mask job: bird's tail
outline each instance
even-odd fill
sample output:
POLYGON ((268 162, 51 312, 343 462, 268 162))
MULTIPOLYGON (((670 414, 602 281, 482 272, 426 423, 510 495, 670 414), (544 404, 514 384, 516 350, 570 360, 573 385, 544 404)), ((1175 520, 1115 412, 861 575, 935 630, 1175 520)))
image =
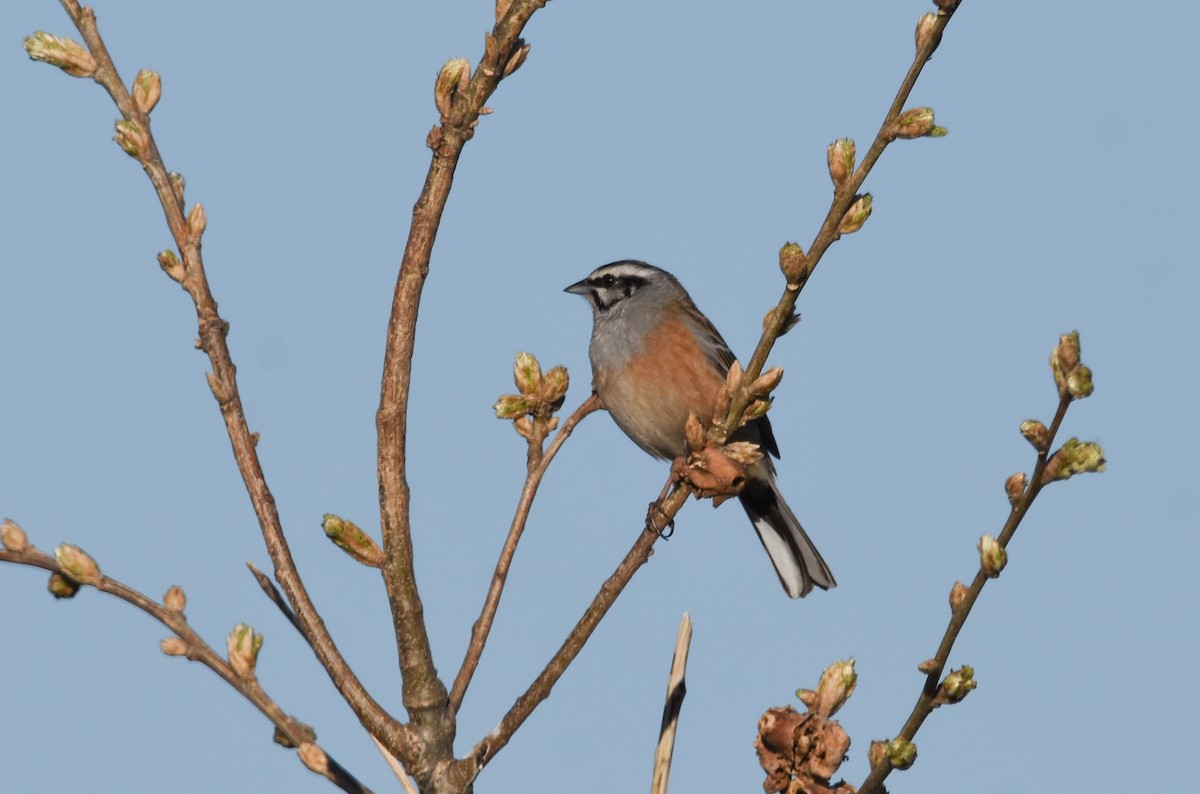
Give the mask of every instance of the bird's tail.
POLYGON ((791 598, 805 597, 815 586, 824 589, 835 587, 836 582, 829 568, 801 525, 784 500, 777 486, 773 471, 768 471, 766 476, 751 476, 738 497, 751 520, 785 590, 791 598))

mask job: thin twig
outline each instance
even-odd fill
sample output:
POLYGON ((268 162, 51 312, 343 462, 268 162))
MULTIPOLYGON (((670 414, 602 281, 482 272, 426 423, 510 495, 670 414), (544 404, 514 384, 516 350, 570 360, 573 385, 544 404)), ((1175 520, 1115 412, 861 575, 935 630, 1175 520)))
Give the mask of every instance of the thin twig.
POLYGON ((147 135, 146 149, 136 157, 150 178, 183 261, 182 287, 192 297, 197 314, 201 349, 208 355, 213 369, 209 380, 227 429, 236 462, 253 505, 277 578, 294 610, 305 635, 332 682, 370 733, 383 737, 392 748, 414 747, 417 739, 410 729, 397 721, 371 697, 345 661, 308 596, 284 538, 280 518, 256 452, 256 438, 249 430, 238 390, 235 367, 225 340, 229 326, 218 314, 217 305, 208 284, 201 256, 201 235, 192 231, 184 214, 184 197, 173 185, 152 135, 149 115, 138 107, 120 78, 98 30, 93 9, 80 6, 76 0, 60 1, 82 36, 97 64, 94 79, 109 92, 125 120, 135 122, 147 135))
MULTIPOLYGON (((189 625, 183 612, 171 610, 142 593, 108 576, 102 576, 94 586, 99 591, 115 597, 145 612, 164 626, 186 645, 186 658, 200 663, 214 672, 260 711, 294 747, 313 742, 313 738, 300 723, 290 716, 266 694, 256 678, 243 678, 236 673, 228 662, 189 625)), ((41 568, 69 579, 55 558, 30 545, 21 551, 0 548, 0 561, 41 568)), ((369 794, 370 790, 343 767, 327 756, 329 763, 324 776, 344 791, 369 794)))
POLYGON ((488 735, 478 742, 467 757, 455 763, 464 774, 476 775, 506 744, 538 705, 548 697, 553 687, 584 646, 596 628, 638 569, 649 559, 653 546, 663 530, 675 517, 692 491, 686 484, 679 484, 671 494, 659 504, 659 509, 653 511, 647 526, 641 529, 631 549, 602 587, 567 638, 542 671, 488 735))
POLYGON ((526 524, 531 507, 547 468, 576 425, 587 415, 602 408, 599 398, 593 393, 566 420, 549 446, 543 454, 531 455, 529 469, 517 508, 493 575, 480 616, 474 624, 465 657, 450 693, 451 708, 457 712, 479 662, 497 611, 512 560, 526 524))
POLYGON ((686 694, 685 674, 692 631, 690 615, 685 612, 680 622, 668 683, 660 735, 655 754, 650 794, 667 794, 674 744, 682 703, 686 694))
MULTIPOLYGON (((936 654, 931 660, 930 668, 918 699, 897 738, 911 742, 925 720, 937 706, 941 677, 955 643, 972 609, 989 578, 981 566, 962 601, 953 612, 936 654)), ((1016 530, 1045 485, 1043 475, 1050 457, 1050 451, 1040 452, 1027 488, 1021 499, 1013 505, 1005 524, 996 541, 1002 548, 1006 548, 1016 530)), ((893 769, 886 757, 874 766, 858 790, 859 794, 872 794, 883 790, 882 784, 893 769)), ((1060 399, 1054 419, 1048 429, 1047 451, 1051 448, 1071 401, 1071 397, 1063 395, 1060 399)))
MULTIPOLYGON (((765 317, 763 333, 745 370, 747 382, 759 377, 776 342, 789 326, 800 293, 828 248, 840 237, 839 226, 878 159, 894 138, 891 132, 893 123, 903 110, 921 72, 940 42, 944 30, 953 11, 940 13, 932 33, 917 51, 914 59, 889 109, 873 142, 852 177, 842 186, 836 189, 830 208, 815 238, 805 255, 805 269, 797 283, 788 285, 774 309, 765 317)), ((732 431, 752 397, 746 394, 731 401, 724 428, 727 433, 732 431)))
POLYGON ((285 617, 307 642, 308 639, 298 618, 270 578, 251 562, 247 560, 246 564, 260 587, 269 600, 278 608, 285 617))

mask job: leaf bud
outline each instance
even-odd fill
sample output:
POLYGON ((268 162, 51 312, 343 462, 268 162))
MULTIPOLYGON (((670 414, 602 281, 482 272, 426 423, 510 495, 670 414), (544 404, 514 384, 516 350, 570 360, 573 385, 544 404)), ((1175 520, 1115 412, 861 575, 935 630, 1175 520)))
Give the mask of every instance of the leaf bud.
POLYGON ((807 266, 806 257, 799 243, 788 242, 779 250, 779 266, 789 284, 798 283, 804 274, 807 266))
POLYGON ((6 518, 0 526, 0 541, 5 549, 17 553, 24 552, 28 547, 27 535, 21 527, 11 520, 6 518))
POLYGON ((542 381, 542 374, 539 363, 533 355, 521 350, 516 356, 513 370, 515 384, 522 395, 532 394, 539 389, 542 381))
POLYGON ((163 601, 164 606, 172 612, 181 613, 186 609, 186 595, 184 591, 181 587, 174 585, 167 590, 164 596, 163 601))
POLYGON ((186 642, 178 636, 171 636, 163 639, 160 643, 160 648, 165 655, 172 656, 185 656, 188 652, 188 647, 186 642))
POLYGON ((956 581, 951 590, 949 597, 949 601, 952 611, 957 611, 968 595, 968 588, 960 581, 956 581))
POLYGON ((985 534, 979 539, 978 548, 980 555, 981 568, 988 578, 997 578, 1006 565, 1007 561, 1007 552, 990 534, 985 534))
MULTIPOLYGON (((503 77, 508 77, 523 65, 527 57, 531 47, 529 44, 521 44, 513 53, 505 65, 503 72, 503 77)), ((522 42, 519 38, 517 42, 522 42)))
POLYGON ((841 138, 830 144, 827 149, 827 158, 829 173, 835 189, 839 189, 850 181, 855 171, 856 148, 853 140, 848 138, 841 138))
POLYGON ((189 232, 193 240, 199 241, 205 231, 207 223, 206 216, 206 211, 201 203, 195 203, 187 217, 187 221, 189 232))
POLYGON ((1022 472, 1017 472, 1009 476, 1005 483, 1005 491, 1011 505, 1016 506, 1024 495, 1028 481, 1026 475, 1022 472))
POLYGON ((95 560, 78 547, 70 544, 60 544, 55 550, 55 557, 59 566, 59 570, 62 575, 79 584, 97 586, 100 582, 102 577, 95 560))
POLYGON ((66 599, 73 598, 77 593, 80 588, 80 584, 56 572, 49 577, 48 585, 48 589, 52 596, 58 599, 66 599))
POLYGON ((113 139, 125 152, 136 159, 143 159, 148 151, 149 143, 148 135, 141 125, 134 121, 122 119, 115 123, 116 134, 113 139))
POLYGON ((911 767, 916 760, 917 749, 915 744, 898 737, 889 742, 887 746, 887 755, 890 765, 897 770, 905 770, 911 767))
POLYGON ((1030 419, 1022 422, 1020 426, 1020 431, 1023 436, 1035 449, 1039 455, 1044 454, 1049 450, 1050 438, 1048 430, 1040 421, 1030 419))
MULTIPOLYGON (((935 27, 938 17, 936 13, 930 12, 923 15, 919 18, 915 32, 915 37, 916 49, 919 51, 923 49, 934 34, 935 27)), ((940 42, 940 33, 938 39, 933 45, 934 50, 940 42)))
POLYGON ((263 634, 254 632, 253 628, 245 624, 238 623, 227 638, 227 644, 228 660, 236 675, 244 679, 253 679, 258 654, 263 642, 263 634))
POLYGON ((164 272, 172 279, 177 282, 182 282, 184 277, 185 271, 184 267, 177 257, 174 251, 170 250, 163 250, 157 255, 157 259, 164 272))
POLYGON ((135 104, 144 113, 149 114, 161 97, 161 78, 154 70, 142 69, 134 79, 131 93, 135 104))
POLYGON ((873 201, 871 194, 867 193, 857 196, 853 204, 849 207, 840 224, 838 230, 839 236, 856 232, 861 228, 871 213, 873 201))
POLYGON ((328 776, 329 772, 329 760, 327 754, 316 744, 310 742, 300 745, 297 752, 300 759, 311 771, 323 776, 328 776))
POLYGON ((31 59, 46 62, 61 69, 68 74, 78 77, 89 77, 95 75, 96 63, 90 52, 72 39, 57 37, 42 31, 36 31, 33 36, 24 38, 24 47, 31 59))
POLYGON ((440 115, 444 118, 450 115, 453 100, 456 94, 467 86, 470 76, 470 64, 468 60, 463 58, 455 58, 447 61, 440 71, 435 84, 435 103, 440 115))
POLYGON ((968 693, 977 687, 977 682, 973 677, 973 668, 966 665, 948 675, 941 685, 939 694, 943 696, 944 700, 949 703, 956 703, 964 699, 968 693))
POLYGON ((322 528, 333 543, 361 563, 373 567, 380 567, 384 560, 383 552, 374 539, 352 522, 345 520, 334 514, 324 514, 322 522, 322 528))

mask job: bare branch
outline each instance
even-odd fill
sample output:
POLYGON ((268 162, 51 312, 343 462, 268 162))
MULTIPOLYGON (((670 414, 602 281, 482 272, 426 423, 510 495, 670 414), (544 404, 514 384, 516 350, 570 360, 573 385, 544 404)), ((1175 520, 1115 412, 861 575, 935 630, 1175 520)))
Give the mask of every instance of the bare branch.
MULTIPOLYGON (((511 73, 519 64, 506 68, 525 44, 518 38, 527 21, 546 0, 514 0, 489 34, 485 56, 465 86, 461 62, 448 62, 438 79, 434 94, 443 120, 428 135, 433 156, 422 192, 416 203, 396 285, 388 327, 379 406, 376 418, 378 441, 378 471, 382 536, 386 559, 382 569, 394 624, 403 683, 403 701, 416 729, 426 743, 429 758, 451 758, 455 716, 449 706, 448 694, 435 669, 414 572, 405 448, 412 361, 421 294, 429 270, 432 249, 462 149, 472 136, 486 102, 507 72, 511 73)), ((398 753, 408 769, 420 780, 432 771, 415 765, 398 753)))
POLYGON ((481 614, 473 626, 472 633, 465 657, 450 693, 451 708, 457 711, 478 665, 498 607, 511 563, 528 518, 531 507, 547 468, 576 425, 587 415, 603 408, 597 396, 593 393, 565 422, 546 451, 542 454, 540 444, 530 443, 529 470, 514 517, 497 563, 481 614))
MULTIPOLYGON (((275 727, 278 736, 286 740, 286 746, 295 747, 312 743, 313 739, 308 729, 289 715, 263 691, 256 677, 239 675, 228 661, 191 628, 182 610, 171 609, 128 586, 97 571, 98 578, 90 583, 99 591, 113 596, 143 611, 170 630, 182 644, 164 645, 163 649, 171 655, 180 655, 200 663, 214 672, 260 711, 275 727)), ((0 548, 0 561, 41 568, 79 585, 55 558, 26 543, 20 550, 0 548)), ((320 773, 344 791, 369 794, 369 790, 343 767, 327 755, 328 764, 320 773)))
POLYGON ((76 0, 60 0, 79 31, 96 63, 93 79, 107 90, 124 118, 118 125, 118 142, 142 165, 153 185, 182 259, 181 264, 170 251, 159 256, 164 268, 192 296, 198 319, 200 348, 208 355, 213 369, 208 381, 221 411, 233 449, 235 460, 247 489, 275 569, 275 575, 291 603, 305 635, 331 680, 371 734, 384 737, 391 747, 414 746, 416 737, 382 708, 363 687, 338 650, 306 592, 287 545, 273 497, 267 485, 255 447, 257 439, 248 429, 236 381, 236 371, 226 341, 229 325, 219 316, 216 302, 209 287, 201 258, 201 238, 205 227, 204 214, 198 204, 185 218, 182 186, 167 171, 151 133, 150 118, 125 87, 99 34, 93 9, 80 6, 76 0))

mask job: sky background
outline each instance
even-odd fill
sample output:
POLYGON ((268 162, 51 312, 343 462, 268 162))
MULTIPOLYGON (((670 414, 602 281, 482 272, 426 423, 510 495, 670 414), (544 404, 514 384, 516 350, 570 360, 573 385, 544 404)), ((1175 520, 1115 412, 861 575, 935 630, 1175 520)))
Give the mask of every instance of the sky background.
MULTIPOLYGON (((673 792, 759 792, 762 778, 752 747, 757 719, 839 658, 856 657, 859 689, 839 716, 854 741, 842 774, 860 784, 870 740, 898 733, 949 618, 948 589, 977 570, 976 539, 1004 525, 1004 478, 1035 460, 1017 425, 1053 416, 1056 398, 1046 359, 1059 334, 1078 328, 1096 395, 1072 407, 1061 434, 1101 442, 1109 469, 1046 489, 1012 542, 1008 570, 985 590, 950 660, 974 666, 980 686, 963 704, 936 711, 919 734, 916 767, 888 780, 892 792, 1114 791, 1193 780, 1200 688, 1192 667, 1200 650, 1196 395, 1200 391, 1196 198, 1196 3, 1043 3, 1031 6, 966 0, 910 101, 934 107, 949 137, 893 144, 867 182, 876 209, 864 229, 833 246, 799 300, 803 321, 770 358, 786 372, 773 412, 782 488, 839 579, 836 591, 787 600, 740 509, 691 502, 548 700, 478 779, 481 792, 646 791, 677 623, 689 610, 695 629, 671 783, 673 792)), ((421 311, 409 440, 418 574, 438 668, 447 680, 456 672, 524 478, 524 443, 491 412, 519 349, 571 370, 568 411, 588 395, 589 307, 561 289, 604 262, 637 257, 675 272, 737 353, 747 357, 783 284, 775 260, 784 241, 811 242, 831 198, 824 147, 845 135, 867 148, 911 58, 920 2, 589 2, 554 1, 533 18, 528 63, 499 89, 463 157, 435 249, 421 311)), ((410 214, 428 166, 434 76, 448 57, 479 58, 494 11, 487 0, 326 4, 96 0, 101 30, 125 80, 149 66, 164 78, 153 128, 166 161, 208 211, 204 262, 230 333, 245 408, 302 575, 339 645, 378 700, 401 713, 394 644, 382 582, 323 538, 320 515, 333 511, 378 534, 374 422, 387 313, 410 214)), ((258 674, 267 693, 317 731, 323 747, 376 791, 396 790, 395 780, 300 639, 258 590, 243 562, 271 568, 204 374, 191 303, 154 260, 171 242, 148 180, 111 139, 116 110, 100 87, 27 60, 20 39, 36 30, 75 34, 52 0, 7 0, 0 9, 0 377, 0 514, 18 521, 41 549, 72 541, 92 553, 106 573, 157 598, 173 583, 186 588, 189 621, 216 647, 239 620, 266 633, 258 674)), ((56 603, 37 569, 0 567, 0 738, 4 791, 332 791, 271 741, 271 725, 205 668, 158 652, 164 629, 127 605, 93 591, 56 603)), ((489 731, 542 667, 630 545, 667 473, 599 413, 584 422, 549 471, 519 550, 491 640, 460 716, 459 752, 489 731)))

